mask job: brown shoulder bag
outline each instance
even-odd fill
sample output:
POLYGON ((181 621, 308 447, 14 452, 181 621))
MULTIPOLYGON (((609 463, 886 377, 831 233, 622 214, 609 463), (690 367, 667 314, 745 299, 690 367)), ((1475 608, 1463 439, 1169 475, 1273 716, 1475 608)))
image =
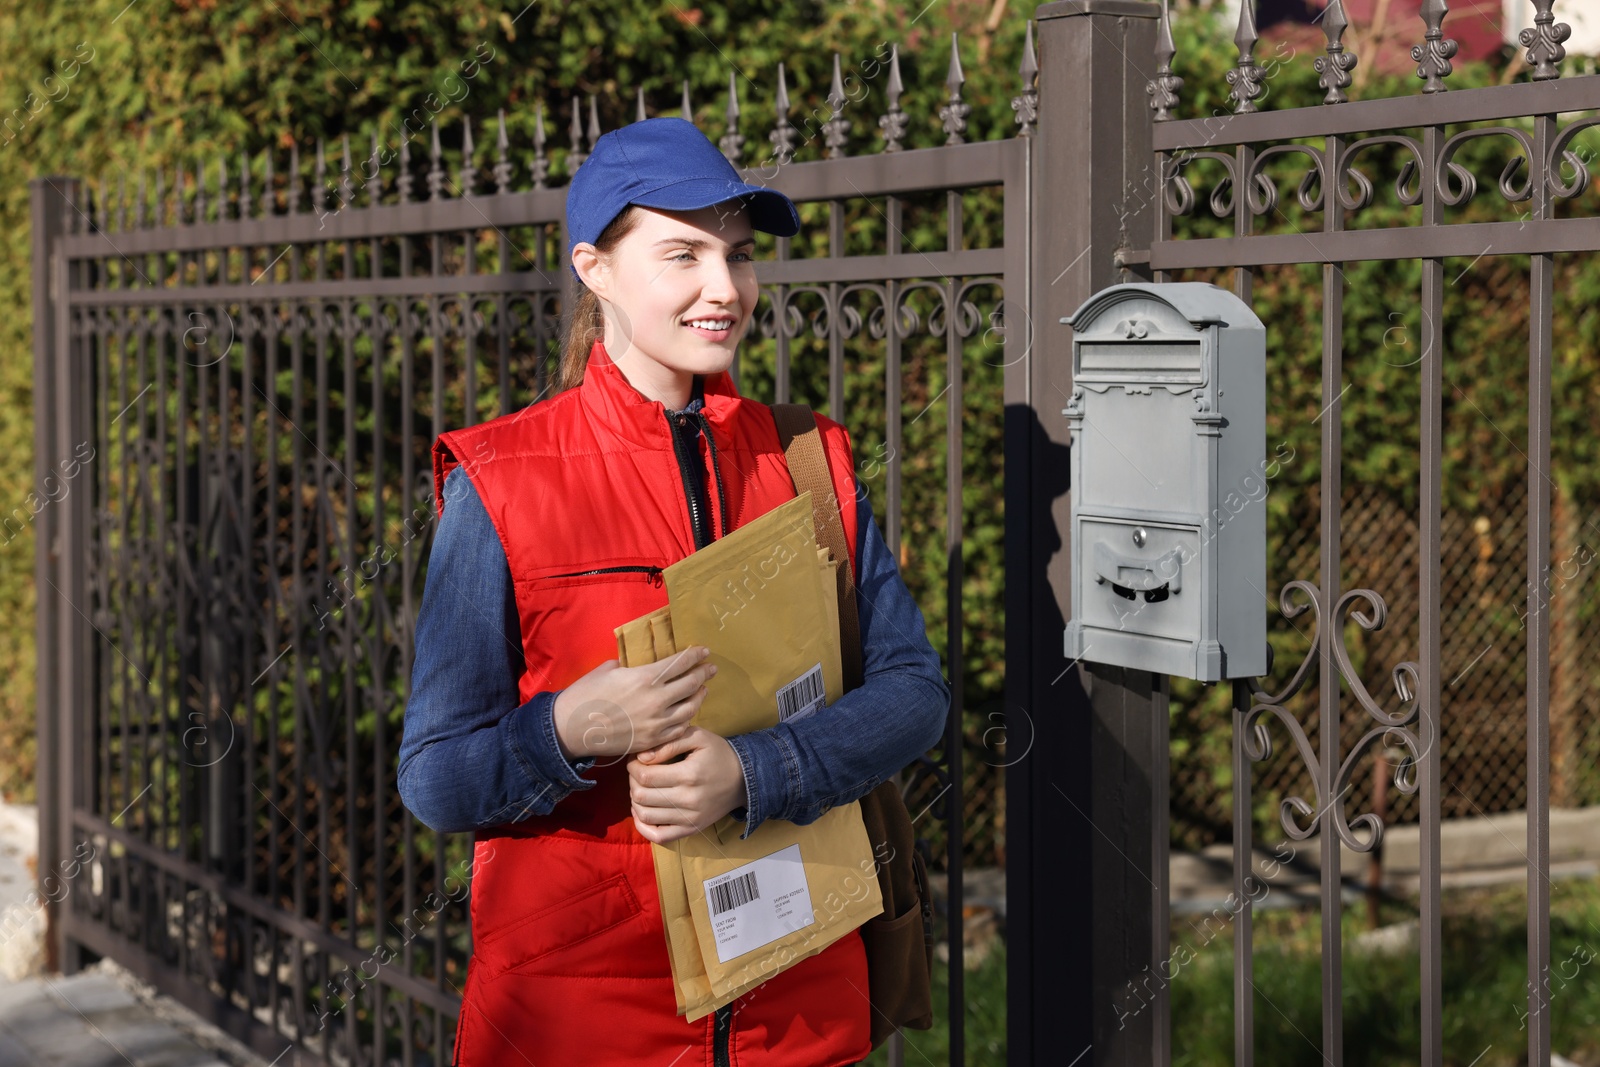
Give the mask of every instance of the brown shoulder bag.
MULTIPOLYGON (((859 798, 865 826, 876 856, 884 911, 860 927, 868 964, 872 1047, 876 1048, 900 1028, 932 1029, 931 991, 933 960, 932 904, 924 860, 914 847, 912 822, 896 781, 890 778, 859 798)), ((862 684, 863 671, 854 577, 843 530, 842 519, 813 412, 804 404, 770 405, 797 493, 810 489, 818 541, 842 564, 837 568, 841 654, 846 692, 862 684)))

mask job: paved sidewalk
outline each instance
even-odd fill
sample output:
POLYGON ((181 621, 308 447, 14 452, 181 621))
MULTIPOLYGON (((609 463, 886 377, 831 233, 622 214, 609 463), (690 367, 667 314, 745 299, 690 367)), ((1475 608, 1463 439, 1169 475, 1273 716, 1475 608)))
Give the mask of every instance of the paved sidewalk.
POLYGON ((0 985, 0 1067, 263 1067, 267 1062, 168 997, 157 994, 116 962, 104 959, 73 976, 39 975, 0 985))
POLYGON ((157 993, 116 961, 103 960, 70 977, 43 973, 43 913, 28 897, 36 883, 38 825, 34 806, 0 802, 0 932, 0 1063, 1 1067, 266 1067, 267 1062, 171 998, 157 993))

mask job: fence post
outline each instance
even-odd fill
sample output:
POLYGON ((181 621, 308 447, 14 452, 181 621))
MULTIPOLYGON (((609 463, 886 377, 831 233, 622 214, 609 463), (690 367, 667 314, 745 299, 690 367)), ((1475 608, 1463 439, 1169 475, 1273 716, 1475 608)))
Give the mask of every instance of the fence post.
POLYGON ((45 970, 60 971, 64 955, 58 904, 44 881, 60 871, 71 820, 61 772, 66 755, 59 686, 61 620, 59 561, 62 553, 60 511, 50 506, 59 491, 71 492, 54 468, 61 456, 57 372, 59 337, 57 311, 63 300, 55 253, 57 241, 68 229, 78 186, 73 179, 57 176, 30 180, 32 247, 34 370, 33 380, 35 494, 41 505, 33 520, 35 541, 36 639, 36 796, 39 830, 37 874, 45 915, 45 970))
POLYGON ((1550 608, 1550 741, 1551 747, 1550 806, 1556 808, 1579 807, 1585 799, 1581 789, 1584 765, 1582 735, 1585 720, 1583 704, 1585 671, 1579 610, 1586 583, 1582 572, 1590 554, 1584 544, 1578 511, 1565 492, 1556 491, 1551 496, 1551 533, 1554 570, 1549 589, 1538 591, 1550 608), (1563 578, 1562 572, 1577 573, 1577 579, 1563 578))
POLYGON ((1038 6, 1040 106, 1029 185, 1031 356, 1008 368, 1006 387, 1008 709, 1013 719, 1006 743, 1030 748, 1007 769, 1008 1057, 1012 1064, 1163 1065, 1170 1060, 1163 961, 1167 939, 1167 678, 1086 664, 1075 671, 1062 652, 1070 601, 1068 434, 1061 410, 1071 393, 1070 330, 1058 322, 1100 288, 1133 278, 1118 265, 1148 262, 1156 193, 1147 84, 1154 69, 1157 6, 1138 0, 1065 0, 1038 6))

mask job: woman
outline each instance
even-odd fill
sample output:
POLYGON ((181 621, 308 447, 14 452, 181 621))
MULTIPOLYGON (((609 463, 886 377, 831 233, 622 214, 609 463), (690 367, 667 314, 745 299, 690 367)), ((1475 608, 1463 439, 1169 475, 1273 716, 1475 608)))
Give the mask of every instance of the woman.
POLYGON ((476 833, 471 908, 474 942, 456 1037, 456 1067, 514 1064, 744 1064, 750 1067, 831 1067, 859 1062, 870 1050, 864 948, 854 932, 697 1022, 678 1017, 650 849, 735 815, 751 834, 768 817, 809 824, 831 806, 858 798, 941 740, 950 696, 923 622, 873 521, 841 424, 817 416, 856 577, 865 682, 833 704, 765 730, 724 738, 691 723, 714 674, 702 646, 650 667, 620 668, 612 628, 665 604, 661 569, 795 496, 769 407, 740 396, 727 372, 757 299, 752 230, 793 236, 799 216, 787 196, 746 183, 691 122, 659 117, 604 134, 571 183, 567 203, 571 266, 583 287, 565 345, 556 395, 490 422, 441 434, 433 450, 440 516, 416 631, 416 656, 400 754, 399 789, 409 811, 433 830, 476 833))

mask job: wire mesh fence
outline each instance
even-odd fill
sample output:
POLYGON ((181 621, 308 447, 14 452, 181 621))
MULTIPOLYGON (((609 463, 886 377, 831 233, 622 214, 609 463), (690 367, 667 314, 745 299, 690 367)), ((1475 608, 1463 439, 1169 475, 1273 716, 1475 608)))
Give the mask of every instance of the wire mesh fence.
MULTIPOLYGON (((1526 485, 1517 483, 1478 513, 1445 513, 1441 529, 1443 632, 1442 816, 1447 819, 1518 810, 1526 806, 1527 746, 1526 695, 1526 485)), ((1600 641, 1600 604, 1596 604, 1594 563, 1600 513, 1577 506, 1558 492, 1552 506, 1552 569, 1534 608, 1550 612, 1552 651, 1551 693, 1552 805, 1563 808, 1600 803, 1600 674, 1590 650, 1600 641)), ((1387 690, 1390 670, 1417 652, 1418 529, 1414 513, 1382 486, 1346 486, 1343 503, 1342 588, 1374 588, 1388 601, 1388 622, 1372 632, 1348 623, 1344 642, 1370 692, 1387 690)), ((1229 840, 1231 779, 1226 689, 1173 680, 1173 842, 1182 848, 1229 840)), ((1291 745, 1282 745, 1255 770, 1257 831, 1277 835, 1279 803, 1294 795, 1314 803, 1315 789, 1291 745)), ((1272 589, 1295 577, 1315 579, 1318 563, 1317 501, 1305 501, 1304 520, 1274 532, 1268 558, 1273 560, 1272 589)), ((1417 821, 1416 799, 1378 784, 1392 774, 1399 752, 1381 752, 1353 781, 1350 810, 1377 811, 1388 825, 1417 821)), ((1310 640, 1309 614, 1288 621, 1270 607, 1272 637, 1281 663, 1297 662, 1310 640)), ((1341 728, 1341 755, 1371 726, 1349 701, 1341 728)), ((1310 700, 1304 723, 1309 737, 1318 737, 1318 713, 1310 700)))

